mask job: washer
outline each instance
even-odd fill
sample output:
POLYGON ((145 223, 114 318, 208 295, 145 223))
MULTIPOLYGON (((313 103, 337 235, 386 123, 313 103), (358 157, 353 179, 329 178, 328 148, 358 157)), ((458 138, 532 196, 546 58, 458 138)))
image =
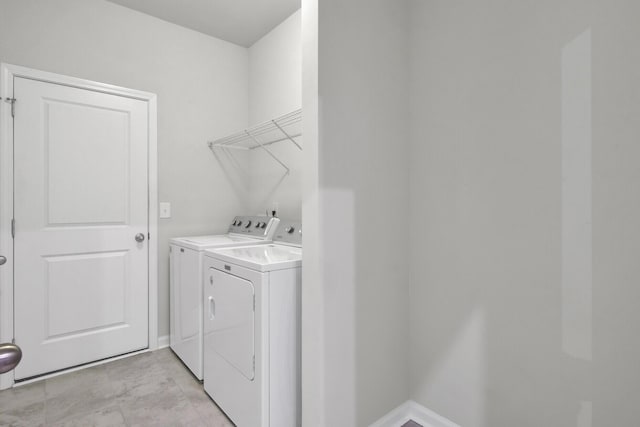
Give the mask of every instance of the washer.
POLYGON ((301 223, 281 220, 272 244, 266 245, 207 250, 204 257, 205 283, 204 389, 237 427, 295 427, 301 424, 300 345, 300 313, 302 246, 301 223))
POLYGON ((199 380, 203 380, 203 290, 202 285, 203 281, 202 258, 203 251, 208 248, 221 248, 235 246, 265 244, 270 242, 276 231, 279 219, 265 216, 236 216, 229 227, 228 234, 174 238, 170 240, 170 347, 175 353, 199 380))

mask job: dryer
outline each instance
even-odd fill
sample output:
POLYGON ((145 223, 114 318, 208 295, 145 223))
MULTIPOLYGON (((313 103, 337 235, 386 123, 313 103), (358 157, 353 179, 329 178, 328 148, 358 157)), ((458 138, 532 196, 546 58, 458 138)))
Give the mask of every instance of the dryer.
POLYGON ((302 249, 301 223, 281 220, 272 244, 207 250, 204 257, 205 283, 204 390, 238 427, 297 427, 301 422, 300 343, 301 320, 300 313, 302 249))
POLYGON ((265 244, 270 242, 277 228, 278 218, 263 216, 238 216, 233 219, 227 234, 173 238, 170 241, 170 346, 173 351, 199 380, 203 380, 203 280, 202 257, 203 251, 208 248, 221 248, 235 246, 265 244))

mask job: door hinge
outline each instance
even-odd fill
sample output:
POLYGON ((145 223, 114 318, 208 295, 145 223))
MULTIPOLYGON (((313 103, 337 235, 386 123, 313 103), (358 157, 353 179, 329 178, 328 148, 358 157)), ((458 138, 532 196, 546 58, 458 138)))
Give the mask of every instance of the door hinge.
POLYGON ((12 238, 15 238, 15 219, 12 219, 11 222, 11 232, 12 238))
POLYGON ((5 102, 10 103, 11 105, 11 116, 14 117, 15 117, 15 107, 16 99, 14 98, 7 98, 9 97, 5 98, 5 102))

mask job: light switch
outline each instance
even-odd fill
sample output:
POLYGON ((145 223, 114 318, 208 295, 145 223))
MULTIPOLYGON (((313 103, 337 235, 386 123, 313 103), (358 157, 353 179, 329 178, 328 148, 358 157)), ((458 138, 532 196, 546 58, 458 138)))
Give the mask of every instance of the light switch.
POLYGON ((164 219, 171 218, 171 206, 170 202, 160 202, 159 205, 159 215, 160 219, 164 219))

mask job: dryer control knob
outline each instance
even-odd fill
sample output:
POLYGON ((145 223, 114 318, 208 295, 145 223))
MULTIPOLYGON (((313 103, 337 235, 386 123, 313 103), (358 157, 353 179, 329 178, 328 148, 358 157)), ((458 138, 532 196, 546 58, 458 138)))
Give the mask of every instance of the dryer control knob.
POLYGON ((238 221, 236 225, 239 226, 243 225, 242 224, 242 221, 238 221))
POLYGON ((295 230, 293 226, 290 226, 285 229, 285 230, 287 233, 292 234, 294 231, 295 230))
POLYGON ((245 228, 249 228, 251 226, 252 222, 253 221, 248 221, 245 227, 245 228))

